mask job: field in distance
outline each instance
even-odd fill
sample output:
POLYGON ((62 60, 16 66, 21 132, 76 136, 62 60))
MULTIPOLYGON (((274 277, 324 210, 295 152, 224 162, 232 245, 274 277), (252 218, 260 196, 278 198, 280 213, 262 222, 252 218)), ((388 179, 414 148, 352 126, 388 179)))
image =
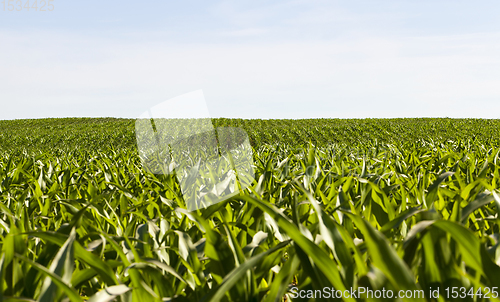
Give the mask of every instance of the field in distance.
MULTIPOLYGON (((345 291, 362 288, 393 293, 386 299, 396 301, 401 292, 416 301, 499 301, 500 259, 499 236, 500 228, 500 159, 499 120, 465 119, 348 119, 268 120, 213 119, 214 127, 239 126, 248 133, 253 150, 255 181, 242 193, 207 208, 188 213, 178 182, 174 175, 151 174, 144 170, 138 156, 132 119, 68 119, 0 121, 0 300, 79 301, 216 301, 307 301, 307 295, 322 293, 321 298, 334 300, 325 288, 345 291), (431 290, 438 288, 440 299, 430 297, 431 290)), ((343 294, 344 301, 378 301, 375 296, 343 294)))
MULTIPOLYGON (((425 118, 386 119, 318 119, 284 120, 232 119, 216 118, 212 120, 214 127, 239 127, 246 131, 253 147, 267 144, 276 145, 303 145, 311 142, 317 146, 325 146, 333 143, 341 145, 362 146, 376 142, 381 143, 401 143, 422 140, 440 143, 463 141, 471 141, 483 144, 500 144, 500 120, 473 119, 425 118)), ((14 153, 25 150, 31 153, 66 151, 78 150, 83 151, 105 151, 111 148, 115 150, 136 150, 135 119, 97 118, 53 118, 51 119, 33 119, 0 121, 0 151, 14 153)))

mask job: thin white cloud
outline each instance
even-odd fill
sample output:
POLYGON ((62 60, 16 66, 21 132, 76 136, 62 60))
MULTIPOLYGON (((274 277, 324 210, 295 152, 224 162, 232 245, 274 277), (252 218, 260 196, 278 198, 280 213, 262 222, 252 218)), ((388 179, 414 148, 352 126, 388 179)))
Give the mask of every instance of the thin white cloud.
POLYGON ((172 97, 201 88, 205 94, 212 116, 256 118, 451 116, 458 117, 500 117, 500 102, 491 102, 500 99, 500 65, 499 34, 494 33, 471 35, 412 37, 377 37, 360 35, 307 43, 259 42, 243 44, 220 43, 216 44, 174 44, 169 42, 139 43, 82 36, 39 32, 20 36, 12 32, 2 31, 0 37, 6 47, 0 48, 0 99, 6 103, 0 115, 0 119, 52 116, 115 116, 134 117, 145 109, 172 97))
POLYGON ((268 32, 268 29, 262 28, 247 28, 243 29, 237 30, 224 31, 220 32, 219 35, 229 37, 244 37, 255 36, 259 36, 268 32))

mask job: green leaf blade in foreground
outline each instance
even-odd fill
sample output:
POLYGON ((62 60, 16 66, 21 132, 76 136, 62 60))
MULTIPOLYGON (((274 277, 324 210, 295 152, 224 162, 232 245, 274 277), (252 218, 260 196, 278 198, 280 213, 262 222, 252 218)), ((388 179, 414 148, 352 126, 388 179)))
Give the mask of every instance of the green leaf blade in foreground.
POLYGON ((130 291, 132 289, 124 285, 116 285, 114 286, 108 287, 104 289, 103 289, 92 296, 87 302, 105 302, 114 301, 117 297, 126 293, 130 291))
MULTIPOLYGON (((76 290, 66 284, 61 278, 61 277, 55 274, 48 269, 41 265, 23 256, 16 254, 15 256, 21 260, 32 265, 35 269, 39 271, 51 279, 51 280, 57 287, 64 292, 71 302, 81 302, 83 301, 79 295, 76 290)), ((46 300, 49 301, 54 301, 52 300, 46 300)), ((41 301, 41 299, 38 300, 41 301)))
POLYGON ((459 224, 444 220, 437 220, 432 225, 441 229, 449 234, 459 245, 462 256, 465 263, 473 268, 487 277, 490 286, 495 286, 500 278, 500 268, 490 257, 485 248, 478 238, 474 234, 473 232, 459 224))
MULTIPOLYGON (((67 240, 56 255, 51 264, 49 271, 53 274, 61 277, 61 281, 65 283, 69 287, 74 268, 74 249, 73 245, 76 237, 76 232, 73 227, 67 240)), ((39 300, 41 302, 49 302, 54 301, 57 289, 59 285, 55 283, 51 277, 47 276, 43 284, 39 300)))
MULTIPOLYGON (((403 260, 398 255, 389 243, 385 236, 380 232, 376 230, 367 222, 360 217, 347 211, 343 212, 353 221, 364 236, 368 248, 369 254, 375 266, 381 270, 398 290, 420 290, 419 286, 416 285, 414 277, 411 271, 403 260)), ((413 301, 426 301, 422 298, 420 299, 413 299, 413 301)))
POLYGON ((291 241, 284 241, 271 248, 264 252, 252 257, 241 264, 228 274, 223 280, 213 295, 209 298, 208 302, 216 302, 221 300, 229 289, 237 283, 242 277, 246 275, 247 271, 257 265, 264 257, 269 255, 274 252, 288 245, 291 241))
MULTIPOLYGON (((74 252, 76 258, 84 262, 94 269, 97 270, 96 271, 106 284, 110 286, 119 284, 114 273, 110 266, 100 258, 88 251, 84 248, 75 240, 74 245, 75 254, 74 252)), ((25 234, 43 239, 55 244, 62 246, 64 242, 66 235, 52 232, 29 232, 25 234)))
MULTIPOLYGON (((285 216, 270 205, 260 200, 250 196, 239 196, 243 200, 252 203, 271 216, 277 223, 295 243, 300 246, 303 251, 312 259, 330 283, 334 288, 342 291, 347 290, 340 275, 337 265, 328 255, 324 250, 320 248, 301 233, 294 224, 289 221, 285 216)), ((350 297, 344 299, 347 301, 356 301, 350 297)))

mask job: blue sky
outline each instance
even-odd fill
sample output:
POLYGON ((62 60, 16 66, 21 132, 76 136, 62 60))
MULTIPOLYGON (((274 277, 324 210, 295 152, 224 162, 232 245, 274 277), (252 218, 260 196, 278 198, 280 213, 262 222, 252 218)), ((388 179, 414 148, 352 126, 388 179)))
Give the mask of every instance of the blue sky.
POLYGON ((71 1, 53 0, 54 10, 50 12, 31 11, 4 11, 0 2, 0 119, 82 116, 89 117, 136 117, 153 106, 184 93, 202 89, 211 117, 268 118, 299 118, 330 117, 334 118, 397 117, 467 117, 500 118, 500 1, 189 1, 71 1))

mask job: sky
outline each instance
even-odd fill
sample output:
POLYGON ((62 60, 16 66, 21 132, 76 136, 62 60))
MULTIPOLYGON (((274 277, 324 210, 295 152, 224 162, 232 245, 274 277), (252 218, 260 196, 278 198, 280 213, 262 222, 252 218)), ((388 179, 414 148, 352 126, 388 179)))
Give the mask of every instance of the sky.
MULTIPOLYGON (((279 1, 242 0, 238 1, 114 1, 82 1, 50 0, 52 11, 27 10, 24 6, 28 0, 22 0, 23 8, 0 3, 0 119, 59 117, 119 117, 134 118, 165 101, 190 92, 202 90, 210 116, 234 118, 378 118, 413 117, 500 118, 500 0, 471 1, 450 0, 388 1, 320 1, 313 0, 279 1)), ((42 0, 30 0, 30 5, 42 6, 42 0)))

